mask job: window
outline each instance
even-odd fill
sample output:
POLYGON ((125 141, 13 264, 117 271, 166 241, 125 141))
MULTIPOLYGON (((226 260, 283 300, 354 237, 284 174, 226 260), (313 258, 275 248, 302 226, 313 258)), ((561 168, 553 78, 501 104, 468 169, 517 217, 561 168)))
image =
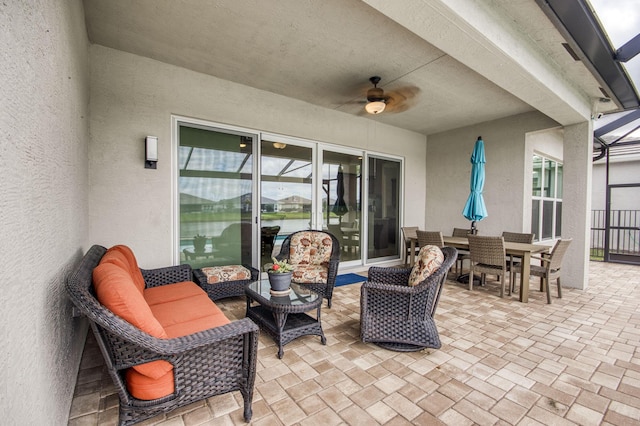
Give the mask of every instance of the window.
POLYGON ((531 228, 531 232, 535 234, 535 241, 547 240, 561 237, 562 198, 563 168, 561 163, 544 157, 539 155, 533 155, 532 205, 531 228))

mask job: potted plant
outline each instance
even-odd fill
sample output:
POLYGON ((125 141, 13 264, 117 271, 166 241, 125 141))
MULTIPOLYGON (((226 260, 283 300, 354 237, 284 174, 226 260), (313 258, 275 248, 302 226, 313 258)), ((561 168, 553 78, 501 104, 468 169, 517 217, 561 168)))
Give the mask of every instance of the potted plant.
POLYGON ((271 288, 273 291, 280 292, 287 291, 290 286, 292 276, 292 272, 294 269, 293 265, 289 264, 286 259, 284 260, 278 260, 272 257, 273 263, 265 265, 267 269, 268 276, 271 288))
POLYGON ((195 234, 193 241, 194 249, 196 253, 203 253, 205 250, 206 241, 207 237, 205 235, 201 235, 197 234, 196 236, 195 234))

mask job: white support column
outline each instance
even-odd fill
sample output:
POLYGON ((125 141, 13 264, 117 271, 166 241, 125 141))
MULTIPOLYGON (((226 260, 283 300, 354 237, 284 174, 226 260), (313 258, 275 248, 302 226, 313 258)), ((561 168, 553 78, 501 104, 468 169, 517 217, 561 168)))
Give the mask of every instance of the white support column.
POLYGON ((573 242, 563 260, 562 282, 563 286, 585 290, 588 286, 590 235, 591 197, 592 189, 592 147, 593 125, 590 121, 564 127, 564 142, 563 193, 562 238, 573 238, 573 242))

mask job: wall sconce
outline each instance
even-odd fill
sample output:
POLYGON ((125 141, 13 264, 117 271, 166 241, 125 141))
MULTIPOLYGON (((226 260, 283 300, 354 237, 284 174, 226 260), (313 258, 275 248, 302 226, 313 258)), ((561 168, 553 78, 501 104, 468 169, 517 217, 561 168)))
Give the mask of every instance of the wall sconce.
POLYGON ((158 153, 158 138, 154 136, 147 136, 145 139, 145 168, 153 169, 157 169, 158 153))
POLYGON ((282 149, 286 148, 287 145, 284 143, 278 142, 274 142, 273 145, 274 148, 278 149, 282 149))

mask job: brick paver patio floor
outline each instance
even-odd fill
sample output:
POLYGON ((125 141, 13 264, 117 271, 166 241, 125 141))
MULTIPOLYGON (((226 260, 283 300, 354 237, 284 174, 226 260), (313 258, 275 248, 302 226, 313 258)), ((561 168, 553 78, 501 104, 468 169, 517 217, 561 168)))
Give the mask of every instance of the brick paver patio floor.
MULTIPOLYGON (((563 288, 563 298, 559 300, 553 284, 551 306, 532 279, 529 304, 518 303, 516 296, 499 299, 497 283, 488 280, 487 286, 469 292, 463 284, 447 281, 435 316, 443 343, 442 349, 408 353, 391 352, 359 341, 359 284, 336 287, 332 309, 323 305, 321 318, 328 344, 324 347, 317 336, 304 336, 286 346, 282 361, 276 357, 277 347, 267 335, 261 333, 253 408, 252 424, 259 425, 388 425, 478 424, 561 425, 640 424, 640 266, 591 262, 588 291, 563 288)), ((90 331, 82 361, 70 414, 70 425, 117 425, 118 399, 104 366, 101 355, 90 331)), ((243 424, 241 395, 237 392, 212 398, 146 421, 143 425, 224 425, 243 424)), ((230 319, 244 317, 245 303, 243 298, 229 298, 218 303, 230 319)))

